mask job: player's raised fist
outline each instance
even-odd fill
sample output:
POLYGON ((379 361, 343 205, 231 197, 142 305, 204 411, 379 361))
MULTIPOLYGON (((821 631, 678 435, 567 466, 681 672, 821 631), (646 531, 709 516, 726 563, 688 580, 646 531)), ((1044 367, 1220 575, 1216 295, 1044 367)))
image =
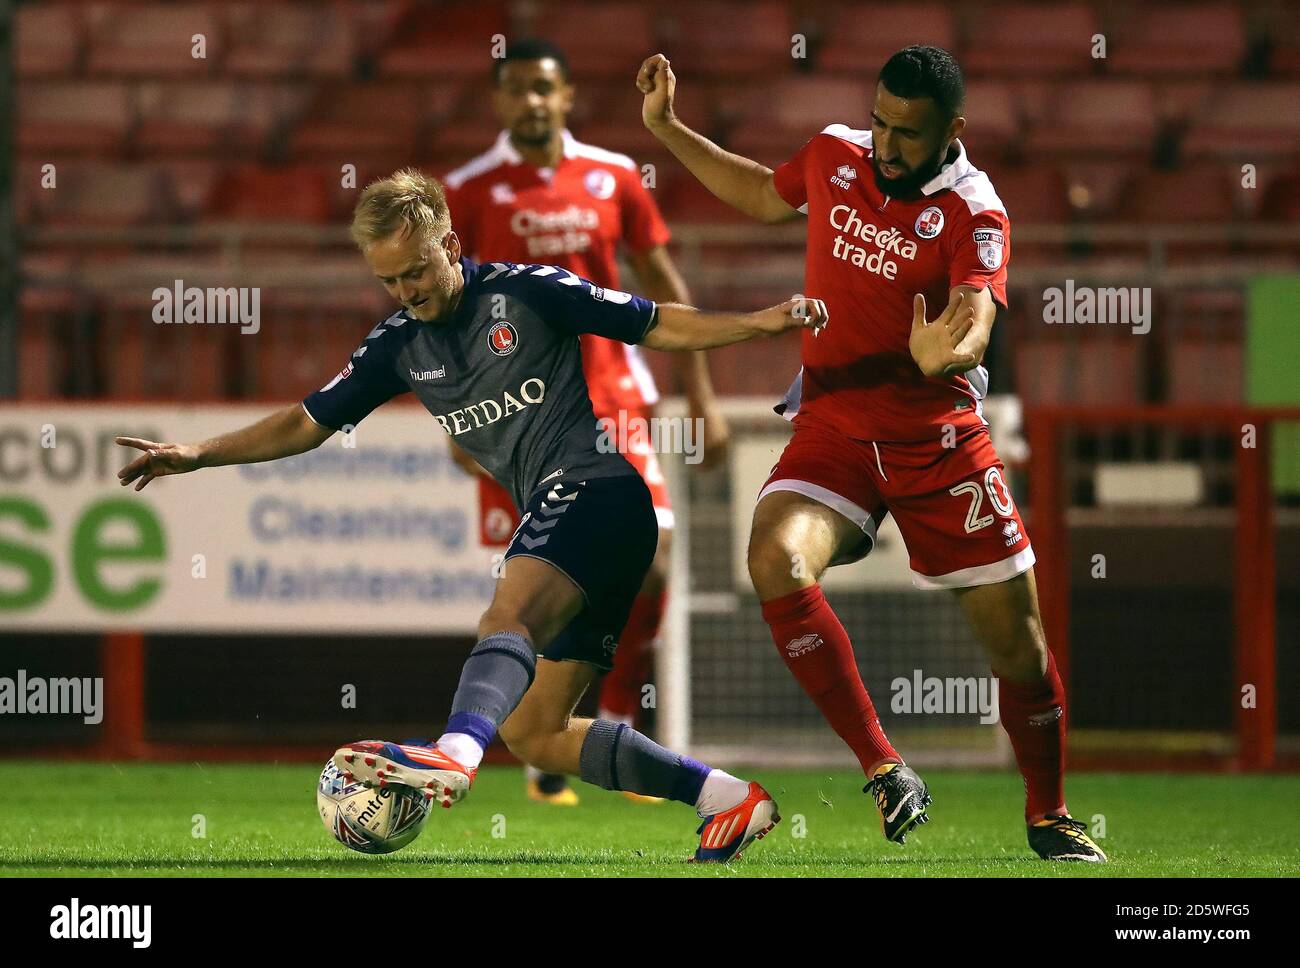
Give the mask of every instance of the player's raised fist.
POLYGON ((643 122, 647 128, 652 130, 657 127, 667 124, 674 119, 673 102, 675 91, 675 78, 669 60, 662 54, 655 54, 645 60, 638 71, 636 82, 637 87, 645 96, 643 102, 643 122))
POLYGON ((145 453, 117 472, 120 484, 125 487, 138 480, 135 490, 140 491, 157 477, 186 473, 198 469, 200 465, 197 450, 193 446, 161 443, 132 437, 119 436, 115 439, 117 444, 141 450, 145 453))

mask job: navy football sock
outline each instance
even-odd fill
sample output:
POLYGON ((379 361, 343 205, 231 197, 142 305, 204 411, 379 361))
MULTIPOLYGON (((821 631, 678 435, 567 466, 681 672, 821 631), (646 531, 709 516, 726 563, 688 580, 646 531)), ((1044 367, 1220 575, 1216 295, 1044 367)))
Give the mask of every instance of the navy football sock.
POLYGON ((625 724, 596 719, 591 725, 584 740, 580 755, 580 776, 582 780, 609 790, 617 790, 670 799, 695 806, 710 769, 700 762, 666 749, 625 724))
POLYGON ((475 646, 463 667, 458 688, 454 697, 446 732, 467 734, 485 749, 491 743, 499 726, 517 706, 534 679, 536 655, 530 640, 517 632, 498 632, 483 638, 475 646))

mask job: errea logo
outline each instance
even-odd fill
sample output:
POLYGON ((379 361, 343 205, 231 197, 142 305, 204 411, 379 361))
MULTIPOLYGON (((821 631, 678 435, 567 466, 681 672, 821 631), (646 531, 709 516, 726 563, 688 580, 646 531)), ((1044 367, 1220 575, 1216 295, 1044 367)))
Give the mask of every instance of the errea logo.
POLYGON ((793 658, 802 656, 815 650, 823 644, 821 636, 815 633, 808 633, 787 643, 785 649, 788 655, 793 658))
POLYGON ((831 183, 845 189, 849 189, 851 180, 856 179, 857 175, 856 169, 846 164, 838 167, 835 173, 830 178, 831 183))

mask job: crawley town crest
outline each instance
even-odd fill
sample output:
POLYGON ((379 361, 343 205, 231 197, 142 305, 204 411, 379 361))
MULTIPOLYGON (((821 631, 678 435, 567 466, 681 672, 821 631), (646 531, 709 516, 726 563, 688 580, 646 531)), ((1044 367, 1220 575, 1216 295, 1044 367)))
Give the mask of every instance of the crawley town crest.
POLYGON ((928 206, 918 217, 914 226, 915 233, 922 239, 931 239, 937 236, 943 228, 944 219, 942 210, 936 206, 928 206))

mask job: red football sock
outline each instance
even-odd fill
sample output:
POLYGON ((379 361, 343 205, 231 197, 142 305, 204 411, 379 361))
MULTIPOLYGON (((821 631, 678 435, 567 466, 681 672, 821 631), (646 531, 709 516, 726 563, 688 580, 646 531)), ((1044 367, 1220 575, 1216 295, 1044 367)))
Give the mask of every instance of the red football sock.
POLYGON ((1067 812, 1063 791, 1066 741, 1065 693, 1053 656, 1048 649, 1047 669, 1039 682, 1014 682, 999 676, 998 696, 1001 722, 1010 739, 1026 790, 1026 820, 1043 814, 1067 812))
POLYGON ((873 705, 860 676, 849 637, 818 586, 814 585, 762 604, 762 616, 769 626, 778 651, 792 673, 838 735, 850 746, 866 774, 870 776, 875 767, 886 761, 903 762, 885 736, 873 705))
POLYGON ((666 604, 666 592, 655 594, 640 594, 635 599, 626 625, 620 637, 611 672, 606 674, 600 687, 599 706, 602 714, 608 713, 634 724, 641 707, 643 686, 653 680, 654 644, 660 628, 666 604))

